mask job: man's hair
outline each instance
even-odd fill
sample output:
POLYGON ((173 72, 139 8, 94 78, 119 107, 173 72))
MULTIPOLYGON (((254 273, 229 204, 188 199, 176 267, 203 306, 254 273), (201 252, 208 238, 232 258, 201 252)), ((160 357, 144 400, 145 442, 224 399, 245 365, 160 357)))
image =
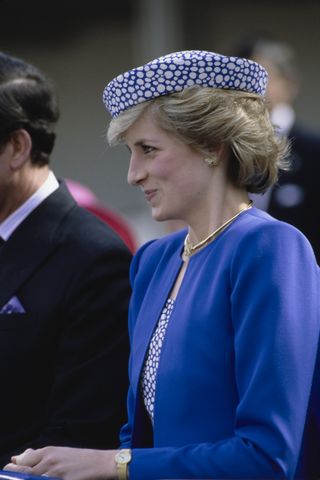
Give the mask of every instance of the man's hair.
POLYGON ((298 68, 296 62, 296 57, 295 52, 292 46, 284 41, 279 40, 270 35, 261 33, 262 34, 254 34, 245 36, 239 40, 237 44, 233 49, 232 54, 236 56, 244 56, 249 59, 256 59, 256 57, 262 57, 274 64, 282 76, 286 78, 287 80, 297 82, 299 78, 298 68))
POLYGON ((0 52, 0 148, 5 145, 14 131, 24 128, 30 134, 32 141, 31 157, 33 164, 41 166, 48 164, 55 140, 54 128, 59 117, 59 112, 55 90, 51 81, 38 69, 32 65, 18 58, 0 52))

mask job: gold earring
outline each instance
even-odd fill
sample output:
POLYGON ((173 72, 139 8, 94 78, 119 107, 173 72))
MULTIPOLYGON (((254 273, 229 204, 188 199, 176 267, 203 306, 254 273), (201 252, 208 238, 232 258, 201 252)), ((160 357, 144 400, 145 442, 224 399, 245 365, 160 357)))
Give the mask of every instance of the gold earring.
POLYGON ((216 166, 218 164, 218 160, 216 156, 212 156, 210 157, 206 157, 204 160, 206 164, 210 167, 216 166))

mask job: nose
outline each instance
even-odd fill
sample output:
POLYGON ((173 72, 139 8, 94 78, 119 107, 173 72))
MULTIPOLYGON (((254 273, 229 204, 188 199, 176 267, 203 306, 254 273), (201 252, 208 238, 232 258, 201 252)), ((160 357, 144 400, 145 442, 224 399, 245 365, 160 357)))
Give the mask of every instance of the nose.
POLYGON ((142 162, 140 160, 138 155, 133 153, 132 152, 130 159, 130 161, 127 176, 127 180, 130 185, 137 186, 142 181, 146 178, 146 172, 142 162))

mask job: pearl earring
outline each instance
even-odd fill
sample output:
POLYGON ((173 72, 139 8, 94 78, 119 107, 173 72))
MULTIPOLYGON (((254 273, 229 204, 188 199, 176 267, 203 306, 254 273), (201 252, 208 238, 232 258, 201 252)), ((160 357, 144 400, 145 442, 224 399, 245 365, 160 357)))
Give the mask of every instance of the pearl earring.
POLYGON ((210 157, 206 157, 204 160, 206 164, 210 167, 216 166, 218 164, 218 160, 216 156, 212 156, 210 157))

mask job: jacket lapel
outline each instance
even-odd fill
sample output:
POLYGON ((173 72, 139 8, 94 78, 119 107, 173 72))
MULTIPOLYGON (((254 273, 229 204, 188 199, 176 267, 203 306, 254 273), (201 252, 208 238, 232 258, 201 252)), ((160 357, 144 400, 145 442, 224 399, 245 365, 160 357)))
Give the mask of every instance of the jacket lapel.
POLYGON ((61 240, 58 234, 59 226, 65 216, 76 204, 63 182, 59 188, 48 197, 22 222, 5 244, 0 251, 0 308, 4 305, 27 280, 30 276, 39 266, 58 246, 61 240))
POLYGON ((134 359, 134 369, 132 377, 132 382, 134 390, 138 392, 140 376, 147 349, 149 345, 153 332, 160 317, 161 312, 171 291, 174 282, 183 263, 178 253, 172 257, 160 262, 162 264, 168 265, 166 269, 160 269, 154 276, 145 295, 144 300, 135 325, 134 338, 132 343, 133 347, 132 355, 134 359), (158 286, 161 285, 160 292, 158 286), (150 320, 146 323, 146 318, 150 320), (140 318, 142 319, 140 323, 140 318))

